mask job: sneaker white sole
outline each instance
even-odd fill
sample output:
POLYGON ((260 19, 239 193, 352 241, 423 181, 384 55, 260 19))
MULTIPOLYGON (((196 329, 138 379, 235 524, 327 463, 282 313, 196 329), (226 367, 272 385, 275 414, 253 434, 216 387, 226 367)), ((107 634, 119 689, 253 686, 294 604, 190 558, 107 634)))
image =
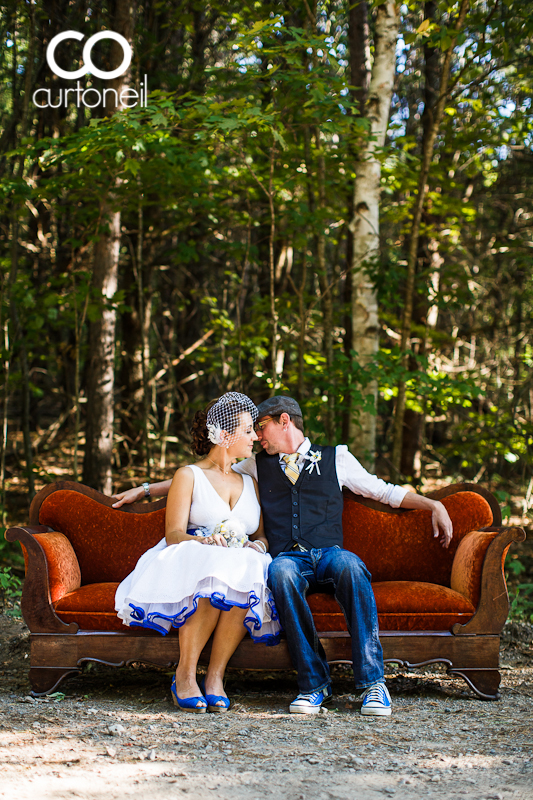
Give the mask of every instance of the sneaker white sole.
POLYGON ((375 708, 369 707, 371 708, 361 708, 361 715, 368 716, 390 716, 392 712, 392 708, 375 708))
POLYGON ((325 705, 332 702, 333 698, 333 694, 330 694, 322 700, 321 706, 302 706, 296 703, 292 703, 289 707, 289 713, 296 713, 309 714, 314 715, 319 713, 322 705, 325 705))
POLYGON ((295 713, 313 715, 319 714, 321 706, 303 706, 291 704, 289 707, 289 713, 295 713))

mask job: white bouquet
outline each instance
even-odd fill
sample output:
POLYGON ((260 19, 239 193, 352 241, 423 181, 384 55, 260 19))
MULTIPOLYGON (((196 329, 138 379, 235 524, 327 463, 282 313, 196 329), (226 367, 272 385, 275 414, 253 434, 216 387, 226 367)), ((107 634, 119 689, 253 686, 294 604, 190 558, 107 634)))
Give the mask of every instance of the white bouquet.
POLYGON ((240 520, 231 518, 222 521, 214 527, 213 534, 221 534, 227 543, 228 547, 242 548, 248 540, 248 536, 245 532, 245 526, 240 520))

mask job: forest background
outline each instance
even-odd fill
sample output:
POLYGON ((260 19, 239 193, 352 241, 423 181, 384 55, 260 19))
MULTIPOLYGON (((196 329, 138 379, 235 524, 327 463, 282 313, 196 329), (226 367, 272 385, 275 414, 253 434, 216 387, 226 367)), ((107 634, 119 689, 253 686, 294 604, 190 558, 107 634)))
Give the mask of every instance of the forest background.
MULTIPOLYGON (((313 442, 345 442, 363 463, 385 477, 423 489, 438 480, 483 482, 524 522, 533 499, 533 357, 531 331, 533 304, 532 4, 530 0, 434 0, 403 3, 308 0, 254 2, 171 0, 9 0, 1 4, 0 236, 2 363, 0 459, 0 497, 4 524, 25 521, 34 490, 58 478, 79 480, 106 492, 171 475, 174 468, 190 459, 188 427, 194 411, 225 391, 243 391, 257 401, 283 391, 298 398, 313 442), (88 72, 66 98, 76 81, 56 76, 46 61, 47 48, 54 35, 74 30, 87 37, 104 30, 117 31, 131 43, 133 58, 126 72, 111 79, 88 72), (147 103, 128 102, 148 84, 147 103)), ((120 44, 104 38, 90 52, 96 69, 113 70, 124 58, 120 44)), ((58 44, 55 61, 66 71, 80 68, 82 45, 71 39, 58 44)), ((2 543, 0 557, 11 564, 18 558, 2 543)))

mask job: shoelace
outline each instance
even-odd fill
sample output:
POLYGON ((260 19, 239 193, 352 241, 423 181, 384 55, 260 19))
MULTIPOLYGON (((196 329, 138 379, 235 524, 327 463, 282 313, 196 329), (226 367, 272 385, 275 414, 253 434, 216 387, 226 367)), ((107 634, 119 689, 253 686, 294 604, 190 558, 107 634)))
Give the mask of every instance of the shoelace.
POLYGON ((312 702, 317 699, 323 694, 322 690, 313 693, 307 694, 299 694, 297 699, 303 699, 308 700, 312 702))
POLYGON ((386 696, 384 688, 382 684, 377 684, 369 689, 364 698, 364 702, 371 702, 375 701, 380 702, 386 702, 386 696))

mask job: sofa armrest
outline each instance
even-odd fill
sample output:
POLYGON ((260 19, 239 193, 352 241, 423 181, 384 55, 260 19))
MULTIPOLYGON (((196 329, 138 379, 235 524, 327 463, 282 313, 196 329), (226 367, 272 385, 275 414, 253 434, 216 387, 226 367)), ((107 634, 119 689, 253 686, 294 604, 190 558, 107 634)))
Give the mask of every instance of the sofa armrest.
POLYGON ((451 588, 467 597, 476 607, 476 613, 467 623, 454 625, 452 631, 455 635, 484 633, 499 634, 507 618, 509 610, 509 601, 504 572, 504 561, 511 543, 525 540, 525 531, 519 527, 504 528, 500 527, 471 532, 464 537, 457 550, 452 567, 451 588))
POLYGON ((76 623, 65 624, 55 613, 52 603, 65 593, 80 586, 79 567, 75 554, 68 540, 60 533, 52 531, 46 526, 36 525, 28 527, 16 526, 6 530, 5 538, 10 542, 19 541, 24 553, 26 565, 26 575, 22 593, 21 606, 24 619, 31 633, 76 633, 79 627, 76 623), (62 556, 67 567, 63 573, 61 567, 62 556), (52 561, 48 561, 48 554, 52 555, 52 561))
POLYGON ((457 548, 452 565, 450 587, 455 591, 466 597, 476 609, 479 603, 481 590, 481 578, 484 560, 488 548, 491 543, 498 535, 498 531, 472 531, 464 536, 457 548))

